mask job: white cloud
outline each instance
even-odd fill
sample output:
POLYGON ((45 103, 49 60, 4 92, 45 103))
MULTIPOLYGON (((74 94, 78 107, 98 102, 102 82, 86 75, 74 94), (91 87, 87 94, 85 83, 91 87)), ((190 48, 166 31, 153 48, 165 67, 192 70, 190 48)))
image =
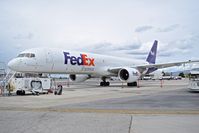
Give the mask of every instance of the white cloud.
POLYGON ((17 35, 12 38, 17 40, 18 39, 29 39, 29 40, 33 38, 34 36, 34 34, 33 33, 30 33, 26 34, 17 34, 17 35))
POLYGON ((179 24, 174 24, 163 28, 159 28, 158 27, 157 32, 170 32, 176 30, 179 26, 179 24))
POLYGON ((153 29, 153 26, 149 26, 147 25, 145 26, 140 26, 135 29, 135 32, 145 32, 150 30, 153 29))

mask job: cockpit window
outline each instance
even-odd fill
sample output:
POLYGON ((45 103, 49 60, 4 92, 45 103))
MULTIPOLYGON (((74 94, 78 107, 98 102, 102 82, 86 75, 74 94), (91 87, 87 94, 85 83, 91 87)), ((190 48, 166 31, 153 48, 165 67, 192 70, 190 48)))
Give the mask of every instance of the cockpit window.
POLYGON ((30 57, 35 57, 35 54, 31 54, 30 57))
POLYGON ((35 57, 35 54, 31 53, 24 53, 20 54, 16 57, 26 57, 31 58, 35 57))

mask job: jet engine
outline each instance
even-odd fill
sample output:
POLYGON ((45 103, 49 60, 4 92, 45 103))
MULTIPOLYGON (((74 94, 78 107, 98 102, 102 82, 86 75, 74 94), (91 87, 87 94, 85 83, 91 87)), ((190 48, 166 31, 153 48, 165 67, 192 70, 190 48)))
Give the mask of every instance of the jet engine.
POLYGON ((77 82, 82 82, 90 78, 90 76, 88 75, 82 74, 74 75, 76 74, 72 74, 68 76, 70 77, 68 78, 72 81, 77 82))
POLYGON ((136 82, 140 75, 140 73, 137 69, 133 68, 123 68, 119 70, 118 75, 119 79, 122 81, 129 83, 136 82))

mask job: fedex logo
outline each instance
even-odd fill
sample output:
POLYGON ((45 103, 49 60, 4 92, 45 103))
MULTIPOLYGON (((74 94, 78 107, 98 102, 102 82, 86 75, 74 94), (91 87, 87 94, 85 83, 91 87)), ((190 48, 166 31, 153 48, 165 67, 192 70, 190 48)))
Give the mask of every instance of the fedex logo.
POLYGON ((65 64, 68 64, 69 61, 71 65, 78 65, 91 66, 95 66, 94 62, 94 58, 88 58, 86 54, 80 54, 80 57, 70 56, 70 53, 68 52, 63 52, 64 54, 65 60, 65 64))

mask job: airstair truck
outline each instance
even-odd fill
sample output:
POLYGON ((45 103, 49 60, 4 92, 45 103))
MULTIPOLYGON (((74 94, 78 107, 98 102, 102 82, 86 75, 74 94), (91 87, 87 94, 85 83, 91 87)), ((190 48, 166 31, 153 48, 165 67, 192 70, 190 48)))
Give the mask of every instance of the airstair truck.
POLYGON ((16 94, 19 95, 25 95, 25 92, 28 91, 33 93, 34 94, 44 93, 48 93, 48 90, 51 89, 52 84, 51 79, 52 78, 47 77, 31 76, 22 76, 22 74, 16 73, 15 75, 10 81, 8 85, 8 91, 16 91, 16 94))

